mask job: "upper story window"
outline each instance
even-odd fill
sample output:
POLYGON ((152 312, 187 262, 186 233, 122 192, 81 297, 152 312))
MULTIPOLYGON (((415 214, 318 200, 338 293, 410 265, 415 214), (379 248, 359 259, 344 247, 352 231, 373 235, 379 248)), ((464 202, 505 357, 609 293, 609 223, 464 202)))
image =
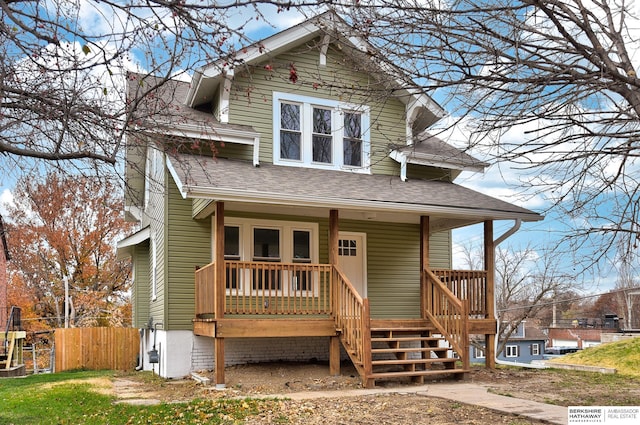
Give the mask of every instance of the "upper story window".
POLYGON ((369 108, 324 99, 320 99, 283 93, 274 93, 274 164, 304 167, 347 170, 369 173, 370 160, 369 108))

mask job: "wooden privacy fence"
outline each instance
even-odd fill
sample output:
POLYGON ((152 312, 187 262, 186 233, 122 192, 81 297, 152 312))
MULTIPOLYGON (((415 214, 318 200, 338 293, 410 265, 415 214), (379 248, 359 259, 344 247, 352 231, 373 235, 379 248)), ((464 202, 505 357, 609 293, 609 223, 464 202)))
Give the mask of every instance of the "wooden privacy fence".
POLYGON ((114 370, 133 370, 136 365, 136 356, 139 350, 139 331, 134 328, 112 328, 100 327, 98 328, 60 328, 55 330, 55 372, 78 369, 99 370, 109 369, 114 370))

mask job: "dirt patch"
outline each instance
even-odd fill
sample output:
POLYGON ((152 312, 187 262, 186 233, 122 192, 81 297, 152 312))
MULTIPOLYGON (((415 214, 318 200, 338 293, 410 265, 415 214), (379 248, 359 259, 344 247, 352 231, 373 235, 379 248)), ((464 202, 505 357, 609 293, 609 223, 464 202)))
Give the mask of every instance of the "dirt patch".
MULTIPOLYGON (((517 425, 532 424, 539 425, 543 422, 466 404, 445 400, 422 393, 410 392, 417 384, 404 380, 379 382, 377 386, 396 389, 395 393, 348 397, 339 395, 343 391, 361 388, 360 380, 353 366, 344 363, 340 376, 330 376, 328 365, 319 364, 271 363, 234 366, 225 369, 226 389, 216 391, 212 372, 200 372, 199 376, 210 378, 210 385, 204 385, 192 379, 178 380, 165 380, 147 373, 139 373, 115 379, 127 381, 118 396, 133 400, 165 402, 181 402, 196 399, 215 399, 259 396, 311 391, 336 391, 339 396, 298 401, 284 398, 273 403, 271 407, 248 419, 245 423, 254 425, 279 423, 307 425, 332 424, 399 424, 426 423, 433 425, 466 424, 506 424, 517 425)), ((468 375, 468 381, 479 385, 494 393, 563 406, 576 405, 640 405, 640 381, 632 379, 615 379, 603 375, 568 371, 507 368, 492 370, 477 367, 468 375)), ((438 383, 431 380, 425 384, 438 383)))
POLYGON ((60 382, 55 382, 42 385, 42 388, 46 390, 60 385, 74 385, 85 384, 91 386, 92 391, 105 395, 113 395, 115 392, 113 383, 111 379, 105 377, 103 378, 77 379, 67 380, 60 382))

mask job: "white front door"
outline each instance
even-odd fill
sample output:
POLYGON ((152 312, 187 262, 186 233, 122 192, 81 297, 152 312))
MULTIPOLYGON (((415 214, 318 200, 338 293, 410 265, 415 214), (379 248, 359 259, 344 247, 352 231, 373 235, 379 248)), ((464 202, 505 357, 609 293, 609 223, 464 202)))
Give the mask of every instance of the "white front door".
POLYGON ((339 241, 338 250, 339 264, 347 277, 358 292, 361 297, 367 298, 366 251, 366 233, 344 232, 339 232, 339 241))

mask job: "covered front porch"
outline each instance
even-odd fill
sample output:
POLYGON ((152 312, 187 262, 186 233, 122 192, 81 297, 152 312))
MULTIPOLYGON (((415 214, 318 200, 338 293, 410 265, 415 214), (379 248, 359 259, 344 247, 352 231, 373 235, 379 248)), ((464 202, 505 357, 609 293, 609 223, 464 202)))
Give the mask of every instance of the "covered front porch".
POLYGON ((358 371, 365 387, 372 387, 377 380, 395 377, 408 377, 418 381, 429 375, 446 373, 461 376, 469 370, 469 334, 484 334, 486 339, 488 367, 493 366, 496 327, 493 298, 493 221, 484 220, 485 250, 485 271, 434 269, 429 264, 429 236, 433 231, 430 216, 420 216, 420 268, 414 279, 419 289, 419 317, 372 317, 370 300, 349 278, 340 264, 340 222, 338 210, 329 210, 328 263, 251 261, 225 259, 225 204, 219 201, 214 204, 214 261, 195 271, 195 305, 194 334, 214 338, 214 359, 216 384, 224 387, 225 338, 294 337, 328 337, 329 374, 339 374, 340 368, 341 344, 358 371))

